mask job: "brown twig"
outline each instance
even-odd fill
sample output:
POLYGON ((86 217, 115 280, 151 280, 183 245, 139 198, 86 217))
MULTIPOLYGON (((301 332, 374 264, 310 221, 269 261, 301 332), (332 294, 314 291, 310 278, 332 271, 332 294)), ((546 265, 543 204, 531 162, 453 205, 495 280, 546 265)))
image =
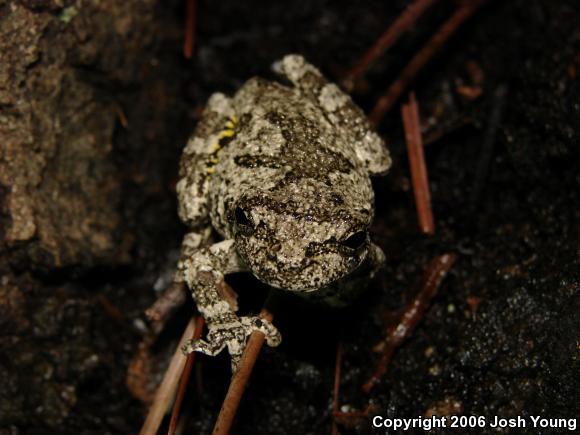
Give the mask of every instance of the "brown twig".
POLYGON ((138 347, 137 352, 129 364, 126 383, 128 388, 132 395, 144 403, 151 403, 154 397, 154 390, 149 386, 148 382, 150 378, 151 364, 151 348, 162 330, 167 320, 174 311, 182 305, 186 298, 186 293, 183 287, 184 283, 174 283, 166 289, 160 298, 145 312, 149 325, 146 333, 138 347))
POLYGON ((420 126, 418 107, 414 93, 412 92, 407 103, 404 103, 401 108, 410 165, 410 169, 417 212, 420 227, 423 233, 430 234, 434 234, 435 229, 432 211, 429 186, 420 126))
POLYGON ((483 4, 485 0, 475 0, 465 2, 465 4, 459 7, 455 12, 438 30, 404 68, 397 79, 393 82, 384 95, 380 97, 371 112, 369 119, 373 125, 378 125, 382 118, 393 106, 409 83, 419 72, 424 66, 439 50, 446 41, 454 34, 461 24, 465 21, 483 4))
POLYGON ((103 307, 109 316, 115 319, 120 321, 124 319, 125 317, 121 310, 111 303, 109 299, 105 295, 101 293, 97 298, 100 303, 103 307))
POLYGON ((179 377, 182 372, 186 362, 186 358, 181 349, 187 340, 194 334, 195 330, 194 320, 191 319, 186 328, 182 336, 161 383, 158 388, 146 419, 140 431, 140 435, 155 435, 161 423, 163 416, 175 394, 179 377))
POLYGON ((120 123, 123 128, 126 129, 129 127, 129 123, 126 115, 123 110, 122 106, 118 103, 115 103, 114 106, 120 123))
POLYGON ((471 209, 474 210, 482 193, 493 155, 493 150, 498 130, 500 126, 507 89, 507 85, 500 85, 495 91, 493 97, 493 105, 491 114, 482 145, 475 174, 471 195, 470 202, 471 209))
POLYGON ((367 417, 372 410, 374 410, 374 406, 372 403, 368 403, 365 409, 361 411, 357 411, 341 412, 338 411, 334 413, 334 416, 341 419, 354 419, 363 417, 367 417))
POLYGON ((443 279, 449 271, 456 259, 455 253, 447 253, 436 257, 430 262, 424 272, 422 289, 415 299, 411 303, 406 306, 403 314, 400 319, 399 324, 389 330, 385 339, 385 348, 375 371, 375 372, 362 388, 365 393, 369 393, 376 384, 386 372, 392 356, 395 351, 413 331, 421 319, 430 302, 437 292, 443 279))
POLYGON ((145 311, 146 315, 153 324, 153 329, 158 332, 162 328, 166 321, 176 309, 183 305, 187 299, 187 294, 184 282, 173 282, 155 302, 152 306, 145 311))
POLYGON ((405 31, 412 26, 415 22, 424 12, 428 8, 437 0, 417 0, 404 10, 397 18, 367 51, 357 63, 345 76, 342 81, 343 87, 350 92, 354 86, 354 84, 367 70, 372 63, 394 44, 405 31))
POLYGON ((370 415, 377 412, 378 408, 376 404, 369 402, 363 410, 355 411, 342 412, 338 412, 334 413, 334 417, 336 422, 341 425, 348 429, 355 430, 357 425, 364 424, 370 420, 370 415))
POLYGON ((150 378, 151 366, 151 354, 150 350, 155 340, 155 334, 147 334, 139 344, 135 355, 130 362, 127 370, 126 385, 132 396, 136 398, 140 401, 146 404, 151 404, 154 398, 154 390, 149 386, 148 382, 150 378))
MULTIPOLYGON (((255 363, 265 340, 264 334, 259 331, 255 331, 251 334, 244 351, 237 371, 233 374, 228 391, 224 400, 213 431, 213 435, 224 435, 228 434, 233 423, 234 418, 246 386, 253 369, 255 363)), ((273 319, 273 315, 267 310, 264 307, 259 315, 271 323, 273 319)))
MULTIPOLYGON (((188 355, 181 377, 177 394, 173 408, 168 431, 168 435, 173 435, 176 429, 183 398, 184 398, 191 372, 195 359, 196 352, 193 352, 188 355)), ((201 336, 202 331, 205 324, 204 318, 200 314, 196 319, 194 332, 191 340, 198 340, 201 336)))
POLYGON ((195 26, 196 4, 196 0, 187 0, 186 10, 186 14, 185 35, 183 49, 183 54, 186 59, 190 59, 192 56, 194 44, 195 26))
POLYGON ((430 131, 427 132, 423 138, 424 146, 428 146, 440 140, 444 137, 468 125, 473 124, 474 121, 472 117, 465 115, 449 120, 441 121, 443 120, 438 120, 438 123, 436 127, 430 131))

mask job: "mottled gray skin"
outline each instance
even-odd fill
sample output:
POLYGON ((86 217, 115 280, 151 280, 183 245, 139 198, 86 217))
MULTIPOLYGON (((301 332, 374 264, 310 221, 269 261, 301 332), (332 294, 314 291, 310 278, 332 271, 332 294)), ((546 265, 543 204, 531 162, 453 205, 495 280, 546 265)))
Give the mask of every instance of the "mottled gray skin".
POLYGON ((373 192, 369 176, 386 173, 391 163, 388 152, 379 136, 372 130, 363 112, 335 85, 330 83, 299 55, 289 55, 275 65, 275 69, 290 82, 289 86, 257 78, 250 79, 231 99, 218 93, 211 97, 194 135, 184 150, 177 187, 180 218, 193 229, 184 240, 177 279, 186 281, 209 328, 207 341, 199 340, 184 346, 185 352, 198 351, 213 355, 227 346, 235 369, 250 333, 257 329, 265 333, 268 345, 274 346, 280 343, 280 335, 273 325, 257 317, 237 317, 235 304, 224 284, 224 276, 232 272, 248 271, 270 286, 304 294, 317 295, 337 304, 344 300, 344 290, 350 287, 360 287, 362 278, 367 279, 375 274, 384 260, 383 252, 369 240, 368 230, 373 218, 373 192), (224 240, 209 246, 212 226, 224 240))

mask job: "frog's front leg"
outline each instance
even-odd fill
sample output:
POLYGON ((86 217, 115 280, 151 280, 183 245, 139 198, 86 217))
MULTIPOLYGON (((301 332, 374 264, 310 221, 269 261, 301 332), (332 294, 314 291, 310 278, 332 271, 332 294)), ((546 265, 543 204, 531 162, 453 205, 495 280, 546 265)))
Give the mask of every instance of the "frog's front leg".
POLYGON ((385 267, 386 257, 383 251, 379 246, 374 243, 371 243, 369 249, 368 260, 370 267, 369 278, 372 279, 385 267))
POLYGON ((192 292, 198 308, 205 319, 209 330, 206 340, 197 340, 187 343, 182 350, 187 353, 198 351, 210 355, 217 355, 226 345, 231 356, 232 370, 236 370, 247 341, 247 337, 255 330, 261 331, 266 337, 267 345, 276 346, 282 341, 280 335, 276 328, 269 322, 257 316, 250 316, 238 317, 235 312, 237 308, 223 277, 227 274, 245 270, 244 264, 240 260, 235 249, 234 240, 226 240, 206 248, 201 249, 190 256, 181 260, 178 266, 185 280, 192 292))
POLYGON ((372 281, 384 267, 385 263, 385 255, 380 247, 374 243, 370 243, 366 257, 363 263, 354 271, 342 279, 316 292, 308 293, 304 294, 304 297, 314 302, 322 302, 328 305, 338 308, 346 307, 354 302, 368 287, 372 281))
POLYGON ((369 246, 366 258, 361 266, 349 276, 337 283, 335 290, 334 301, 334 305, 339 306, 344 306, 348 305, 358 298, 363 291, 367 289, 370 283, 375 279, 378 274, 385 266, 385 254, 379 246, 371 242, 369 246))

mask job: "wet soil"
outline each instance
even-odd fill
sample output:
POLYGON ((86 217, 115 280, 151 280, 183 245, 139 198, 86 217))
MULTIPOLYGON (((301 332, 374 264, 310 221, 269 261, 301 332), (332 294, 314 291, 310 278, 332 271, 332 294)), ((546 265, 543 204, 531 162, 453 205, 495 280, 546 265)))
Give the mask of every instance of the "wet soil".
MULTIPOLYGON (((344 350, 339 404, 347 411, 372 406, 368 417, 340 421, 340 433, 372 433, 371 416, 408 417, 451 414, 514 417, 578 418, 579 300, 580 270, 578 220, 580 108, 580 9, 575 1, 491 1, 470 20, 414 82, 423 122, 436 231, 432 238, 419 233, 398 105, 379 126, 395 157, 390 175, 375 181, 377 214, 372 236, 388 255, 384 274, 352 308, 335 312, 286 295, 274 315, 285 342, 277 349, 263 349, 236 421, 235 433, 330 433, 336 347, 340 341, 344 350), (417 292, 423 268, 434 256, 447 252, 457 253, 457 260, 416 332, 396 354, 383 381, 367 396, 359 389, 373 371, 379 356, 373 350, 394 314, 417 292)), ((0 3, 0 434, 138 433, 147 409, 126 387, 127 368, 143 335, 136 321, 169 282, 185 228, 176 215, 175 186, 179 155, 208 97, 215 91, 232 93, 253 74, 271 77, 270 64, 288 52, 302 53, 334 80, 347 70, 405 6, 407 1, 198 2, 195 48, 192 60, 182 58, 185 2, 25 0, 0 3)), ((352 96, 367 111, 423 43, 451 12, 454 4, 442 1, 372 68, 352 96)), ((210 433, 229 381, 229 361, 223 356, 198 359, 184 408, 184 433, 210 433)), ((154 350, 160 365, 166 361, 194 308, 190 301, 168 326, 154 350)), ((251 277, 237 276, 231 280, 246 311, 259 310, 267 291, 251 277)))

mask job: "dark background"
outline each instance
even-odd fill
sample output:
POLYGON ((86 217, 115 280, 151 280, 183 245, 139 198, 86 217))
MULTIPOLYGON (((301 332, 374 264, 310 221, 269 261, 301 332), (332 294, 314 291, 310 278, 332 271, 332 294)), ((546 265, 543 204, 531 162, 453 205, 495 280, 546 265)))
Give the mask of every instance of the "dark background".
MULTIPOLYGON (((579 297, 578 176, 580 32, 580 12, 577 1, 491 1, 464 25, 412 85, 417 93, 426 137, 434 138, 441 127, 445 133, 425 147, 437 233, 432 238, 419 234, 398 105, 386 117, 378 129, 389 141, 395 163, 390 175, 376 181, 377 216, 372 236, 388 254, 385 274, 353 308, 337 312, 309 306, 290 296, 275 315, 285 342, 277 349, 263 349, 239 412, 236 433, 330 433, 331 399, 337 341, 345 347, 340 403, 360 410, 371 400, 376 415, 411 418, 431 412, 445 413, 455 406, 465 415, 578 417, 579 297), (384 380, 367 398, 359 390, 374 369, 378 355, 371 350, 384 334, 385 314, 406 304, 416 292, 424 266, 436 255, 454 251, 459 257, 419 328, 396 355, 384 380), (477 99, 464 96, 462 85, 482 90, 477 99), (486 150, 492 154, 489 168, 477 169, 486 150), (497 135, 489 136, 494 112, 498 114, 497 135), (484 74, 479 85, 473 69, 484 74), (494 140, 485 148, 486 135, 494 140)), ((143 334, 134 324, 170 279, 184 230, 176 215, 175 185, 179 155, 207 98, 215 91, 232 93, 252 75, 270 76, 270 63, 290 52, 302 53, 331 79, 338 79, 409 3, 405 1, 198 1, 195 53, 189 62, 182 55, 185 2, 141 0, 72 1, 68 0, 0 1, 0 434, 138 433, 147 407, 131 396, 126 386, 126 370, 143 334)), ((367 112, 410 58, 454 9, 453 2, 441 0, 389 53, 379 59, 352 96, 367 112)), ((198 359, 184 408, 186 433, 209 433, 229 381, 229 364, 225 356, 198 359)), ((190 301, 162 335, 154 350, 157 364, 165 364, 194 307, 190 301)), ((237 277, 232 281, 247 310, 259 310, 266 291, 250 278, 237 277)), ((370 432, 370 416, 340 427, 345 434, 370 432)), ((150 379, 157 382, 164 368, 154 366, 150 379)))

